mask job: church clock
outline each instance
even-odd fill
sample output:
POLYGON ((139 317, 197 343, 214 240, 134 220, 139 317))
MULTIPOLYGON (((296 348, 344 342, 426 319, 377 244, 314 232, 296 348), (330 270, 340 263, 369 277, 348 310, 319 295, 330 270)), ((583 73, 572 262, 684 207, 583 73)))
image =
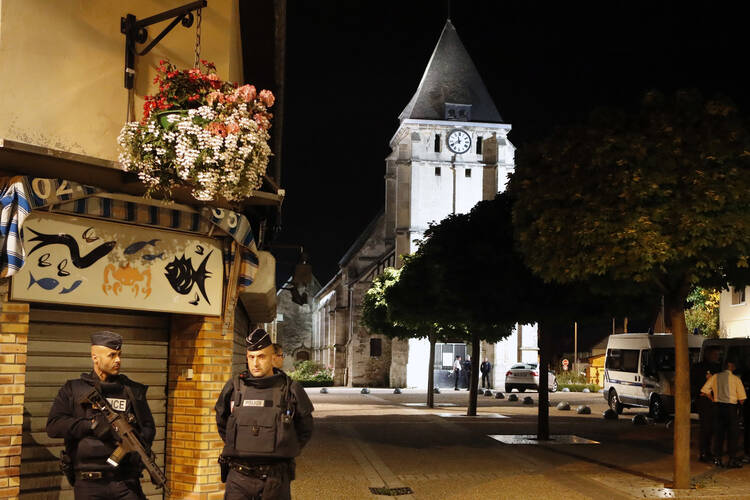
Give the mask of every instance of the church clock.
POLYGON ((459 129, 454 129, 448 134, 447 141, 448 147, 451 152, 458 154, 466 153, 471 148, 471 139, 469 135, 466 131, 459 129))

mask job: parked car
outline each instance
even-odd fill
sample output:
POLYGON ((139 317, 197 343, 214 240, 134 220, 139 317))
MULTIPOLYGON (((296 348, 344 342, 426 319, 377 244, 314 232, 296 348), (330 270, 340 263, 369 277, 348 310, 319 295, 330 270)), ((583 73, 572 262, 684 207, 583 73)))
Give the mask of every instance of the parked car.
MULTIPOLYGON (((512 365, 510 369, 506 372, 505 387, 505 392, 511 392, 514 388, 523 393, 526 389, 538 390, 539 386, 539 372, 537 363, 520 363, 512 365)), ((551 392, 557 392, 558 384, 554 372, 548 371, 548 390, 551 392)))
MULTIPOLYGON (((673 389, 675 364, 674 339, 671 333, 629 333, 609 335, 605 361, 604 388, 603 394, 610 408, 618 413, 622 413, 624 407, 648 407, 650 415, 657 420, 662 420, 674 411, 674 397, 673 389)), ((688 335, 688 348, 691 365, 698 362, 701 348, 705 337, 698 335, 688 335)))

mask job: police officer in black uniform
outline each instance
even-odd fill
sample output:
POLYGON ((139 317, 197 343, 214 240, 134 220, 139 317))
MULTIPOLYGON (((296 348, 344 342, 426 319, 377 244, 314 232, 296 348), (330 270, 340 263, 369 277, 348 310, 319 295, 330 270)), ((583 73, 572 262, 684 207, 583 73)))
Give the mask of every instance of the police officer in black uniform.
POLYGON ((225 445, 219 461, 222 466, 222 479, 226 481, 225 500, 291 500, 290 484, 294 477, 294 459, 309 440, 313 429, 313 406, 301 385, 291 380, 284 372, 273 366, 275 350, 269 334, 261 329, 256 329, 246 338, 248 370, 234 376, 223 388, 215 406, 218 431, 225 445))
POLYGON ((136 500, 145 499, 139 480, 143 466, 137 453, 131 453, 122 458, 117 468, 106 462, 117 446, 112 430, 103 413, 82 402, 94 387, 106 398, 114 410, 125 413, 128 420, 138 434, 142 444, 150 449, 155 435, 155 424, 146 400, 147 386, 135 382, 120 374, 122 337, 118 334, 101 330, 91 336, 91 354, 94 371, 81 374, 80 378, 67 381, 59 391, 50 411, 46 431, 51 438, 64 438, 65 448, 62 459, 64 472, 73 485, 76 500, 136 500))

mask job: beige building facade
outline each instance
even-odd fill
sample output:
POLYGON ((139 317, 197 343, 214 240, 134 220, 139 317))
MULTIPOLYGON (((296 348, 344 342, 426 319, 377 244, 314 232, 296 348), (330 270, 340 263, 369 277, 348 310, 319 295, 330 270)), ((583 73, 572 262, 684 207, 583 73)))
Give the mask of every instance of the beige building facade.
MULTIPOLYGON (((217 459, 223 445, 215 426, 213 407, 224 382, 244 366, 244 338, 252 327, 275 318, 275 262, 272 254, 259 250, 263 242, 256 223, 242 215, 247 205, 256 205, 255 213, 278 208, 284 192, 262 191, 235 207, 218 200, 205 205, 197 203, 187 190, 175 190, 173 203, 144 197, 144 185, 118 165, 117 136, 129 116, 140 120, 144 96, 156 92, 152 84, 159 59, 168 59, 178 67, 192 67, 195 55, 197 22, 201 23, 200 57, 215 63, 221 79, 243 82, 239 0, 211 0, 190 29, 178 24, 148 55, 135 57, 135 85, 131 94, 124 86, 125 37, 120 31, 120 19, 129 14, 141 19, 184 5, 184 1, 128 0, 122 3, 91 0, 52 2, 41 0, 0 0, 0 187, 7 194, 10 185, 25 188, 34 215, 55 212, 59 220, 85 222, 92 228, 119 227, 135 228, 145 242, 167 239, 177 248, 196 237, 209 238, 223 253, 223 264, 212 268, 214 283, 221 283, 213 298, 214 314, 190 314, 164 307, 157 311, 118 306, 113 297, 104 295, 100 303, 77 304, 60 299, 76 294, 70 288, 42 288, 35 276, 21 285, 35 293, 21 300, 14 296, 14 276, 4 274, 0 281, 0 477, 0 498, 73 498, 71 488, 59 471, 58 459, 63 442, 47 437, 44 425, 53 400, 63 382, 91 369, 89 334, 100 329, 115 330, 124 337, 123 373, 149 386, 148 399, 158 430, 152 449, 166 474, 174 499, 216 499, 224 497, 217 459), (241 238, 228 218, 248 224, 247 238, 241 238), (38 186, 52 187, 48 198, 40 199, 38 186)), ((130 276, 113 263, 103 272, 131 293, 157 293, 155 286, 148 286, 167 264, 151 253, 130 276)), ((144 473, 143 487, 149 499, 164 498, 144 473)), ((150 26, 148 44, 170 21, 150 26)), ((21 214, 13 205, 3 205, 3 213, 21 214)), ((46 278, 45 287, 62 280, 61 275, 46 278)), ((175 295, 175 300, 193 300, 192 296, 175 295)), ((197 295, 196 304, 206 299, 197 295)), ((88 243, 76 236, 78 244, 88 243)))

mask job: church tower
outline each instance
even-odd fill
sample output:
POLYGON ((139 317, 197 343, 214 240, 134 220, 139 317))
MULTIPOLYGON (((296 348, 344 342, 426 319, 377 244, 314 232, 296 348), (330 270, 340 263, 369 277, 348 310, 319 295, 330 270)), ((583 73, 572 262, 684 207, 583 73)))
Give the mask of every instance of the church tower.
MULTIPOLYGON (((392 151, 386 160, 385 237, 388 244, 395 246, 397 266, 401 265, 400 256, 414 252, 430 222, 438 222, 450 214, 468 212, 479 201, 494 198, 497 192, 504 190, 508 175, 514 168, 514 148, 506 137, 512 127, 503 121, 483 81, 450 20, 447 20, 414 96, 399 116, 399 127, 390 142, 392 151)), ((426 386, 427 365, 429 346, 426 340, 393 341, 390 375, 393 386, 426 386)))
POLYGON ((512 127, 503 121, 483 81, 450 20, 445 25, 414 96, 399 116, 400 124, 390 143, 392 151, 386 160, 386 237, 394 240, 397 256, 413 252, 416 248, 414 241, 421 238, 430 221, 438 222, 450 214, 467 212, 479 201, 492 198, 504 188, 508 174, 513 170, 514 149, 506 137, 512 127))

